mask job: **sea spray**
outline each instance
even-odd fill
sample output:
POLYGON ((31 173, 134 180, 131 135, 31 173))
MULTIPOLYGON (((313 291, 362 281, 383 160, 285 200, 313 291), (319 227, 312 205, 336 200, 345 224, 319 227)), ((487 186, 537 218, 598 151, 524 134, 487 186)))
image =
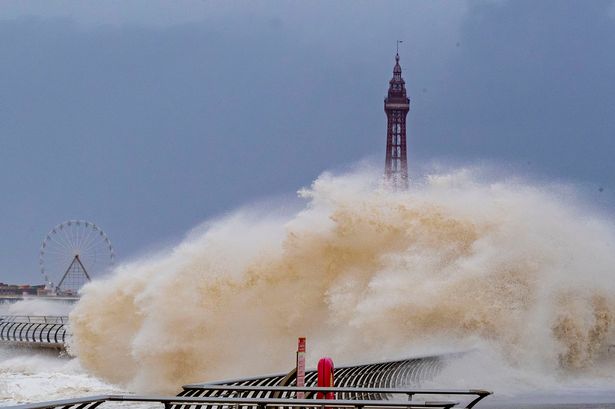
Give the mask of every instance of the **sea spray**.
POLYGON ((58 357, 57 351, 36 351, 0 346, 0 406, 13 405, 21 403, 60 399, 97 394, 122 393, 123 391, 88 375, 80 366, 76 359, 70 359, 66 356, 58 357))
POLYGON ((511 181, 483 182, 468 170, 428 177, 425 184, 411 188, 408 192, 390 192, 377 188, 376 178, 358 174, 341 176, 323 175, 299 194, 307 201, 304 209, 289 215, 273 215, 244 209, 202 226, 169 252, 118 266, 111 277, 88 284, 70 317, 72 336, 70 351, 96 376, 141 392, 175 392, 180 384, 291 369, 296 336, 305 335, 309 341, 308 364, 324 353, 343 363, 406 357, 418 353, 465 349, 485 344, 517 373, 529 373, 556 378, 562 374, 583 374, 608 357, 607 346, 612 343, 615 308, 615 229, 611 223, 565 199, 568 192, 511 181))
POLYGON ((32 297, 23 299, 16 302, 0 302, 0 315, 27 316, 42 316, 46 315, 63 316, 67 316, 73 307, 74 304, 60 300, 44 299, 32 297))

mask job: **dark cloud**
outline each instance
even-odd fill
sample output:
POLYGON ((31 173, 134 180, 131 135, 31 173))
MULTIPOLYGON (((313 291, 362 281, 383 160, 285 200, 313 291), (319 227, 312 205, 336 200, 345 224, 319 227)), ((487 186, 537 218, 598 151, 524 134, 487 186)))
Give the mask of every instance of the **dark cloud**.
POLYGON ((421 156, 439 155, 443 154, 470 158, 489 158, 532 163, 549 175, 571 179, 594 180, 612 185, 615 166, 612 156, 615 149, 615 22, 608 14, 611 1, 521 1, 476 3, 470 10, 461 32, 460 46, 448 66, 447 75, 426 105, 416 114, 415 131, 417 135, 416 146, 421 156))
MULTIPOLYGON (((413 103, 410 117, 411 163, 445 157, 462 163, 485 159, 530 164, 536 171, 556 177, 594 181, 606 193, 613 190, 614 76, 615 22, 607 16, 608 2, 473 2, 464 15, 462 2, 398 2, 385 9, 378 3, 355 2, 280 12, 260 7, 237 14, 232 10, 205 21, 151 26, 140 24, 88 24, 43 15, 0 21, 0 182, 4 196, 0 204, 0 281, 37 281, 37 247, 47 229, 66 218, 92 218, 107 230, 122 257, 157 241, 178 236, 199 221, 257 197, 293 191, 308 183, 323 170, 342 166, 369 156, 380 162, 384 146, 384 116, 382 102, 391 73, 395 39, 405 39, 401 60, 413 103)), ((96 10, 83 10, 91 19, 96 10)))

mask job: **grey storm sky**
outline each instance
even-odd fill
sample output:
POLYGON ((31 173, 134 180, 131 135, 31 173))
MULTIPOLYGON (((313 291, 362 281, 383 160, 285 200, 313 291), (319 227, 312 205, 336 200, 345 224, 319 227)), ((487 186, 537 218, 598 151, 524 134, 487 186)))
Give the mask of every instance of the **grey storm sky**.
POLYGON ((615 189, 615 6, 613 1, 350 1, 110 1, 100 2, 3 0, 0 11, 0 282, 39 283, 38 250, 42 238, 53 225, 70 218, 95 220, 112 238, 120 260, 179 237, 201 221, 263 197, 288 194, 308 184, 324 170, 339 169, 367 158, 377 164, 383 162, 385 130, 383 99, 391 76, 396 39, 402 39, 401 62, 411 101, 409 119, 409 166, 437 160, 463 165, 484 161, 506 164, 514 172, 587 185, 598 200, 607 200, 615 189))

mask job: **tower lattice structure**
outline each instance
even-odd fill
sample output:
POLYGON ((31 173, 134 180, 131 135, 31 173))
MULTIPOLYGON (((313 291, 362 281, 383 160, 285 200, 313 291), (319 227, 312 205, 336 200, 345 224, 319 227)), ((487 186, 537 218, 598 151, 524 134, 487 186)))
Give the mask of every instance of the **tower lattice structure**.
POLYGON ((393 72, 393 78, 390 80, 388 94, 384 101, 384 108, 387 118, 387 139, 385 169, 385 176, 388 184, 395 189, 406 189, 408 185, 407 149, 406 138, 406 117, 409 110, 410 101, 406 94, 405 83, 401 75, 402 71, 399 62, 399 54, 397 53, 395 58, 396 62, 393 72))

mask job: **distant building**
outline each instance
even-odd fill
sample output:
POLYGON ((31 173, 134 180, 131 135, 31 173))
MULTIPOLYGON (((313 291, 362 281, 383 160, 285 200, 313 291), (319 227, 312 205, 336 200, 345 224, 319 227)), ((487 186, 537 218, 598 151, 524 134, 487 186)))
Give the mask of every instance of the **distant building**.
POLYGON ((410 101, 406 94, 405 83, 401 75, 402 70, 399 61, 399 54, 397 53, 395 58, 396 62, 393 72, 393 78, 390 80, 388 94, 384 101, 384 108, 387 118, 387 139, 385 169, 385 176, 388 183, 393 189, 407 189, 408 185, 407 149, 406 142, 406 117, 409 110, 409 105, 410 101))
POLYGON ((9 296, 18 296, 29 295, 36 296, 45 291, 45 285, 15 285, 0 283, 0 295, 9 296))

